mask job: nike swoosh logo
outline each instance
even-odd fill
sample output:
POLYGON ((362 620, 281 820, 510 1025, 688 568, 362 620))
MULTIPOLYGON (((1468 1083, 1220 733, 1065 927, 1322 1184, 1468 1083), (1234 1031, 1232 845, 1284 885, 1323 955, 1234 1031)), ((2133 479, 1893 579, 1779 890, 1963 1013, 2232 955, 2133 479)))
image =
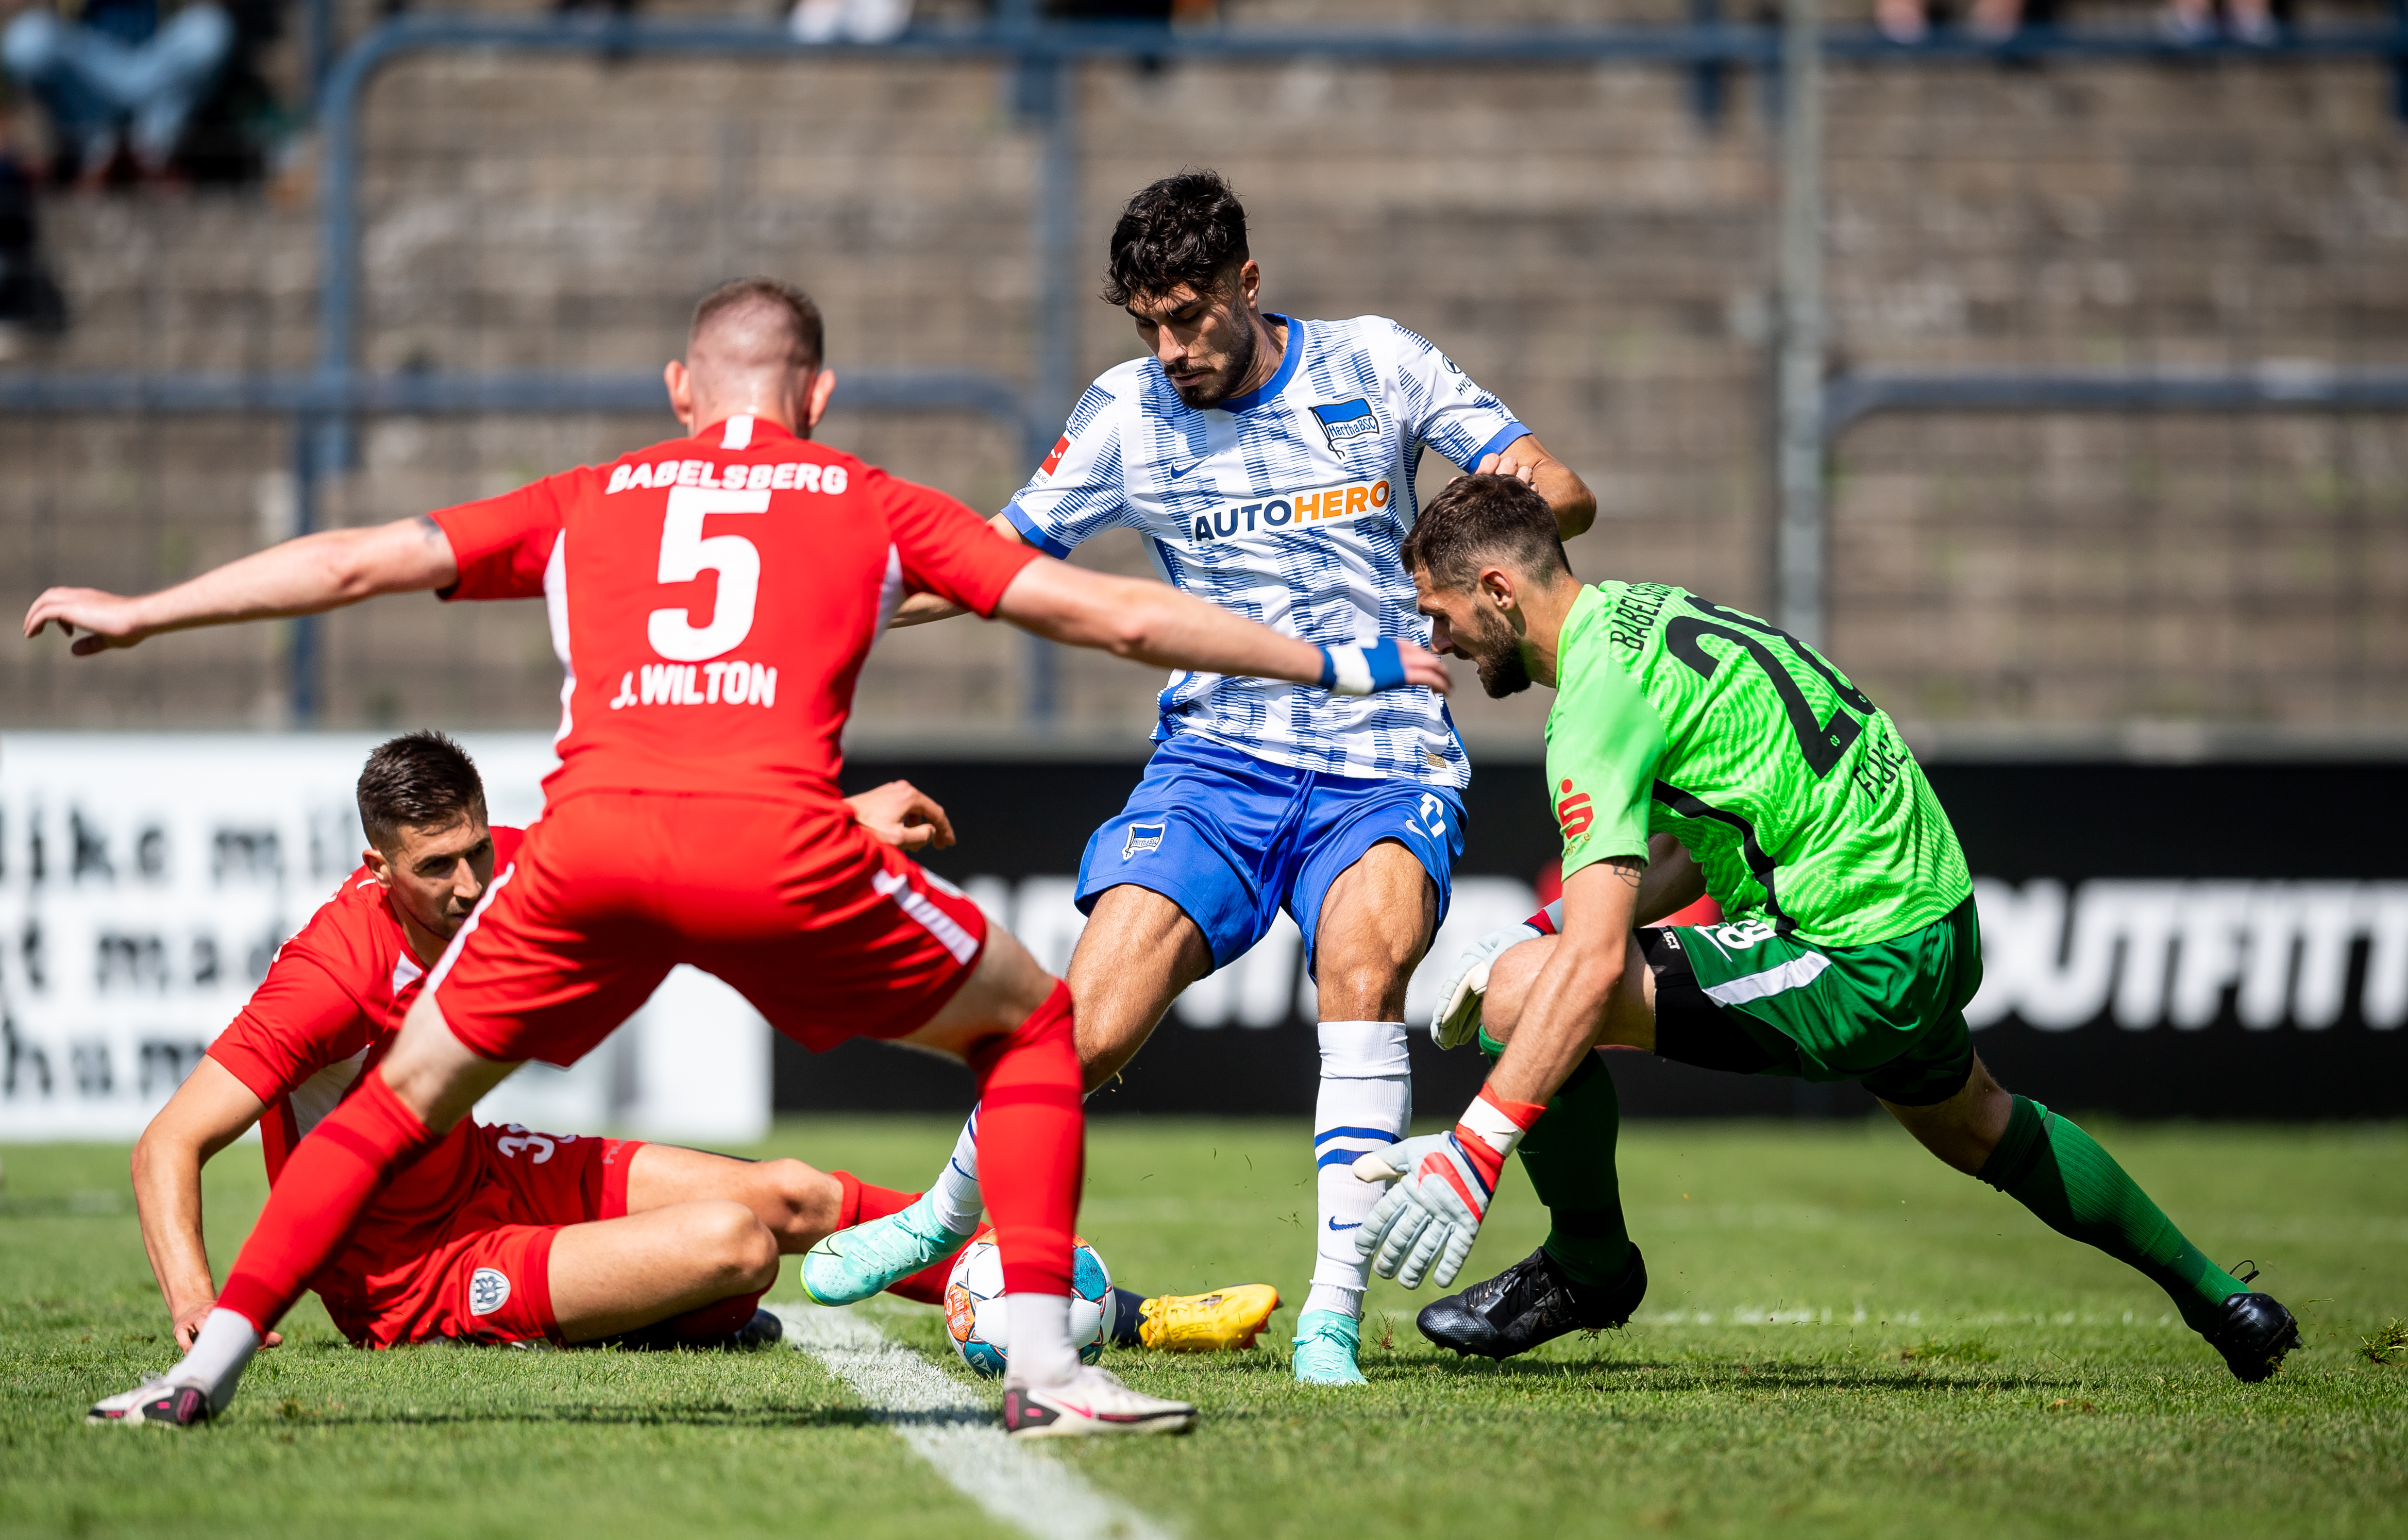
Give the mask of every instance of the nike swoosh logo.
POLYGON ((1328 1229, 1333 1232, 1337 1232, 1361 1227, 1361 1221, 1342 1225, 1333 1219, 1326 1221, 1328 1229))

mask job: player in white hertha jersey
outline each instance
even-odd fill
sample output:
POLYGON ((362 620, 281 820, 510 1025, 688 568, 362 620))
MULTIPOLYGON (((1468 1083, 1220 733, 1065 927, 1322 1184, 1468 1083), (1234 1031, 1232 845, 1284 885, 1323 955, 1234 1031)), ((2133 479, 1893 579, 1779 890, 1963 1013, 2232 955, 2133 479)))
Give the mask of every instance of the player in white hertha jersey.
MULTIPOLYGON (((1134 528, 1166 581, 1275 628, 1340 649, 1340 666, 1379 674, 1391 665, 1377 638, 1426 635, 1398 548, 1416 519, 1413 474, 1426 445, 1463 468, 1521 476, 1547 498, 1567 538, 1591 523, 1595 498, 1507 409, 1419 335, 1383 317, 1312 321, 1260 311, 1241 205, 1218 174, 1192 171, 1157 181, 1132 198, 1112 234, 1106 299, 1127 308, 1150 354, 1111 369, 1089 387, 1041 467, 993 523, 1057 558, 1105 528, 1134 528)), ((1443 917, 1462 841, 1468 760, 1441 700, 1425 689, 1340 700, 1274 680, 1179 672, 1160 693, 1155 752, 1125 807, 1087 843, 1076 899, 1091 918, 1068 967, 1086 1083, 1092 1091, 1129 1061, 1181 990, 1251 948, 1284 906, 1299 925, 1319 991, 1321 1070, 1313 1152, 1318 1171, 1317 1263, 1297 1328, 1296 1375, 1308 1383, 1361 1383, 1355 1354, 1367 1272, 1353 1237, 1380 1192, 1351 1174, 1355 1157, 1404 1136, 1412 1104, 1403 1011, 1407 981, 1443 917)), ((805 1260, 805 1287, 826 1304, 864 1298, 957 1245, 978 1215, 974 1143, 966 1133, 953 1162, 919 1205, 827 1239, 805 1260)), ((905 606, 903 624, 953 612, 923 596, 905 606)))

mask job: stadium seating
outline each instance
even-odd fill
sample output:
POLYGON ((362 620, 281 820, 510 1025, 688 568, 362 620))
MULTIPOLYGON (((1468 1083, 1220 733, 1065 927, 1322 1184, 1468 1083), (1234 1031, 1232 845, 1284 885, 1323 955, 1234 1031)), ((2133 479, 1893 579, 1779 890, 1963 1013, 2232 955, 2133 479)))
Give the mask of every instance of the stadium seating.
MULTIPOLYGON (((1210 161, 1249 197, 1270 301, 1311 316, 1384 311, 1428 334, 1512 404, 1600 493, 1599 532, 1573 548, 1581 570, 1661 576, 1752 607, 1768 604, 1767 350, 1773 192, 1760 92, 1737 90, 1719 131, 1701 129, 1674 70, 1359 68, 1304 63, 1088 70, 1081 78, 1081 257, 1096 256, 1118 197, 1169 165, 1210 161)), ((996 68, 973 62, 732 63, 482 56, 411 58, 373 87, 366 114, 364 357, 379 368, 649 368, 676 349, 690 297, 721 276, 760 268, 803 280, 827 307, 837 366, 973 365, 1025 376, 1032 355, 1034 136, 1015 123, 996 68)), ((1943 365, 2366 361, 2360 338, 2402 335, 2408 264, 2383 64, 2341 62, 2271 65, 1834 66, 1830 105, 1830 291, 1840 363, 1943 365)), ((2399 478, 2378 472, 2397 420, 1907 417, 1870 422, 1842 446, 1833 526, 1831 644, 1902 719, 1942 723, 2200 715, 2331 727, 2397 717, 2408 703, 2399 478), (2296 539, 2363 559, 2285 563, 2296 539)), ((316 260, 307 147, 263 194, 52 201, 45 218, 75 325, 34 362, 62 367, 296 368, 313 356, 316 260)), ((282 423, 100 418, 1 421, 0 537, 51 575, 145 588, 280 533, 292 506, 282 423)), ((448 614, 394 602, 327 623, 325 719, 535 724, 556 710, 557 675, 538 613, 448 614)), ((666 435, 660 419, 377 420, 327 504, 336 522, 399 517, 666 435)), ((194 637, 122 660, 147 685, 101 712, 53 648, 0 659, 0 691, 19 722, 137 725, 277 720, 287 706, 272 632, 194 637)), ((865 729, 1001 727, 1021 713, 1019 651, 943 628, 892 638, 863 693, 865 729)), ((1024 473, 1017 444, 985 421, 838 414, 830 438, 992 508, 1024 473)), ((1082 733, 1143 724, 1155 683, 1107 659, 1063 660, 1061 714, 1082 733)), ((1129 330, 1099 301, 1081 312, 1081 376, 1128 354, 1129 330)), ((1463 704, 1467 728, 1524 735, 1541 702, 1463 704)), ((1113 538, 1094 559, 1143 571, 1134 542, 1113 538)))

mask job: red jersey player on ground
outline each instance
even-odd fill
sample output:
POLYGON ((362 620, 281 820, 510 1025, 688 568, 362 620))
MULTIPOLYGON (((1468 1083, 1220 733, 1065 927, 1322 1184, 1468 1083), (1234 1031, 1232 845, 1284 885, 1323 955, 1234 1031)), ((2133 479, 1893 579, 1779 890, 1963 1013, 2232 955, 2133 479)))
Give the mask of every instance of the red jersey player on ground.
POLYGON ((314 612, 379 593, 433 589, 456 597, 545 597, 568 681, 546 812, 444 953, 380 1067, 295 1149, 190 1353, 165 1376, 94 1408, 101 1417, 186 1425, 224 1409, 259 1342, 342 1243, 379 1188, 428 1149, 525 1058, 570 1064, 602 1040, 682 961, 736 986, 780 1030, 814 1049, 866 1034, 963 1057, 980 1078, 980 1161, 1010 1301, 1004 1425, 1021 1435, 1161 1431, 1192 1426, 1194 1407, 1140 1395, 1078 1361, 1068 1337, 1069 1256, 1084 1144, 1069 992, 964 897, 859 828, 837 793, 840 734, 861 663, 903 592, 924 592, 1051 637, 1155 664, 1349 689, 1445 688, 1444 664, 1409 641, 1318 648, 1153 583, 1085 573, 999 538, 960 503, 796 436, 816 425, 832 392, 815 307, 791 286, 757 279, 722 286, 698 306, 686 359, 665 371, 673 406, 694 435, 416 521, 302 537, 145 598, 52 589, 28 610, 28 636, 56 620, 87 654, 191 625, 314 612))
MULTIPOLYGON (((657 1144, 543 1134, 463 1119, 439 1145, 380 1191, 340 1253, 308 1281, 353 1344, 376 1348, 425 1340, 747 1346, 778 1339, 777 1317, 755 1310, 784 1253, 798 1253, 833 1230, 906 1205, 912 1197, 791 1160, 753 1162, 657 1144)), ((522 831, 487 825, 483 787, 468 757, 441 734, 419 732, 388 741, 370 755, 356 788, 362 823, 371 841, 363 863, 279 954, 259 990, 150 1124, 135 1148, 135 1189, 146 1246, 183 1348, 217 1302, 201 1231, 200 1167, 257 1121, 272 1184, 299 1141, 382 1059, 421 984, 494 877, 518 855, 522 831)), ((899 781, 850 801, 864 826, 899 839, 930 837, 935 805, 899 781)))
MULTIPOLYGON (((779 1319, 755 1307, 784 1253, 799 1253, 831 1232, 906 1207, 915 1197, 788 1159, 756 1162, 654 1144, 537 1133, 463 1120, 440 1146, 382 1191, 342 1252, 309 1282, 346 1337, 370 1348, 427 1340, 746 1347, 778 1339, 779 1319)), ((482 783, 468 757, 441 734, 420 732, 391 740, 371 754, 356 787, 361 820, 372 841, 362 865, 283 948, 253 998, 146 1130, 134 1153, 134 1186, 146 1245, 181 1348, 187 1348, 217 1299, 201 1231, 200 1171, 208 1160, 258 1122, 272 1183, 296 1143, 381 1059, 423 978, 501 866, 514 859, 523 832, 487 826, 482 783)), ((1151 1300, 1121 1290, 1119 1344, 1196 1349, 1243 1345, 1276 1305, 1275 1290, 1246 1287, 1151 1300)), ((866 829, 908 849, 951 843, 943 809, 900 780, 848 800, 866 829)), ((939 1304, 949 1258, 892 1291, 939 1304)))

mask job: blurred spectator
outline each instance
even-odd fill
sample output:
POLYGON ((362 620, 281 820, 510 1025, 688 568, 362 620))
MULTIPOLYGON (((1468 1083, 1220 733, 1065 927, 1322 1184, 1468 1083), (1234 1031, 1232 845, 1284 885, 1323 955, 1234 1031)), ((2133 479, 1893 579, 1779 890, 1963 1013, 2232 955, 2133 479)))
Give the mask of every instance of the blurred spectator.
MULTIPOLYGON (((2212 42, 2218 36, 2215 0, 2169 0, 2167 10, 2161 16, 2161 25, 2166 34, 2179 43, 2195 46, 2212 42)), ((2251 47, 2269 47, 2279 41, 2279 30, 2269 0, 2226 0, 2224 21, 2226 31, 2233 40, 2251 47)))
MULTIPOLYGON (((1926 41, 1930 28, 1925 0, 1876 0, 1876 22, 1882 34, 1894 43, 1912 45, 1926 41)), ((2024 0, 1974 0, 1966 18, 1967 28, 1977 39, 2000 43, 2015 36, 2023 22, 2024 0)))
POLYGON ((914 0, 797 0, 789 17, 790 31, 798 41, 810 43, 834 42, 878 43, 892 40, 910 27, 914 0))
MULTIPOLYGON (((2000 44, 2014 37, 2028 20, 2043 27, 2055 20, 2045 0, 1972 0, 1965 15, 1965 28, 1975 39, 2000 44)), ((2217 0, 2166 0, 2166 9, 2159 13, 2159 30, 2172 40, 2188 46, 2205 45, 2218 38, 2217 0)), ((2225 0, 2224 33, 2248 46, 2272 46, 2280 36, 2271 0, 2225 0)), ((1892 42, 1913 46, 1928 39, 1932 23, 1927 0, 1876 0, 1875 21, 1880 32, 1892 42)))
MULTIPOLYGON (((801 42, 887 42, 909 29, 914 0, 796 0, 788 19, 793 35, 801 42)), ((1048 19, 1079 21, 1133 21, 1184 25, 1205 24, 1216 19, 1219 0, 1040 0, 1037 9, 1048 19)))
POLYGON ((64 329, 66 318, 63 296, 50 271, 40 247, 36 199, 37 180, 6 141, 6 120, 0 120, 0 362, 12 358, 25 337, 54 335, 64 329))
POLYGON ((194 0, 163 21, 156 0, 86 0, 76 15, 61 15, 37 1, 16 14, 0 36, 0 55, 9 75, 40 100, 55 128, 64 155, 73 158, 84 183, 96 185, 106 178, 122 147, 147 178, 166 178, 189 121, 215 87, 236 48, 236 27, 229 12, 214 0, 194 0))

